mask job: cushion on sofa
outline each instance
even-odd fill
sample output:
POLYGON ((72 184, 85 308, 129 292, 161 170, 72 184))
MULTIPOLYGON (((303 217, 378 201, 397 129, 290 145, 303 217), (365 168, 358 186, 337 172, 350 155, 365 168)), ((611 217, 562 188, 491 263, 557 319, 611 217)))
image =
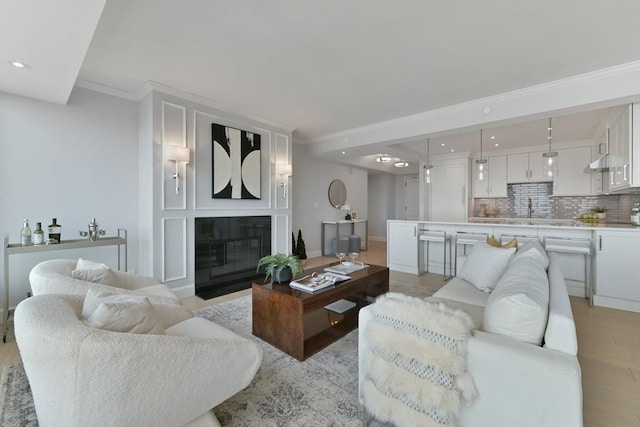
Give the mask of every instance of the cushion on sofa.
POLYGON ((466 281, 461 279, 458 277, 454 277, 444 286, 435 292, 433 296, 442 299, 457 301, 467 304, 483 307, 485 306, 490 294, 480 290, 466 281))
POLYGON ((511 258, 515 252, 517 248, 500 248, 492 246, 484 242, 478 242, 472 248, 458 276, 470 283, 480 290, 487 292, 491 292, 509 264, 511 258))
POLYGON ((89 290, 83 306, 82 316, 85 324, 90 327, 115 332, 120 332, 144 334, 165 334, 165 330, 153 307, 147 298, 143 296, 123 295, 112 295, 96 294, 89 290))
POLYGON ((71 272, 71 276, 76 279, 90 282, 103 284, 111 286, 119 286, 120 282, 117 275, 105 264, 92 261, 80 258, 77 263, 75 269, 71 272))
POLYGON ((531 263, 530 256, 516 259, 511 263, 489 297, 484 311, 482 329, 487 332, 509 336, 515 339, 537 345, 541 345, 547 323, 549 300, 549 282, 545 269, 536 263, 531 263))
POLYGON ((546 270, 549 266, 549 259, 546 252, 542 246, 539 242, 526 242, 518 249, 512 261, 513 262, 521 258, 526 258, 531 262, 535 263, 539 265, 546 270))

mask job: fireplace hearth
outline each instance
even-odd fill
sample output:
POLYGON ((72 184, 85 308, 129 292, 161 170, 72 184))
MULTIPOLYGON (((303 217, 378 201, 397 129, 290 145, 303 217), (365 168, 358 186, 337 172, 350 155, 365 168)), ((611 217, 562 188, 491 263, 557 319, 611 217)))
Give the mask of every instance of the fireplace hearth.
POLYGON ((253 281, 263 276, 256 272, 256 266, 260 258, 271 253, 271 216, 244 216, 242 217, 208 217, 195 219, 195 292, 197 296, 207 299, 250 288, 253 281))

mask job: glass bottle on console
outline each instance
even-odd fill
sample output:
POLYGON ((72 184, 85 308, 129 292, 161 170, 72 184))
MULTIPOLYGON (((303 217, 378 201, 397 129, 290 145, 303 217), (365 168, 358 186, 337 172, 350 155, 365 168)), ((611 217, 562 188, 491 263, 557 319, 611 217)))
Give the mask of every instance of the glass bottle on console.
POLYGON ((24 246, 31 246, 32 244, 32 232, 29 226, 28 219, 24 219, 23 226, 21 232, 21 245, 24 246))
POLYGON ((33 233, 33 244, 36 245, 43 245, 45 242, 44 236, 44 232, 42 229, 41 223, 37 221, 36 227, 33 233))
POLYGON ((51 243, 58 244, 61 240, 61 225, 57 223, 57 218, 53 218, 52 220, 52 224, 48 226, 48 238, 53 241, 49 242, 51 243))

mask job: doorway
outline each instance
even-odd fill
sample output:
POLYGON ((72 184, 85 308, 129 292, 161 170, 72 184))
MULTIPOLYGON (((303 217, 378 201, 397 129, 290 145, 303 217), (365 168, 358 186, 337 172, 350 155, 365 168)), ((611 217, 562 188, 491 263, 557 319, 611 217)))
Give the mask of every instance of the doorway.
POLYGON ((404 220, 419 220, 419 185, 418 176, 406 176, 404 179, 404 220))

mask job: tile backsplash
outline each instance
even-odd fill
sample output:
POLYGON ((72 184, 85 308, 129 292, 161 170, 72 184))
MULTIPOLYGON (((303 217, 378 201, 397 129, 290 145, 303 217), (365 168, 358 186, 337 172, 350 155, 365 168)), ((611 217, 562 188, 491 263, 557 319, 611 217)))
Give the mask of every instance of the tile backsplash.
POLYGON ((607 216, 608 221, 619 221, 628 222, 633 204, 640 201, 640 195, 636 194, 579 196, 552 196, 552 182, 508 184, 507 198, 475 198, 472 210, 474 216, 480 216, 481 205, 485 205, 489 209, 497 209, 497 217, 509 218, 528 217, 528 202, 530 197, 532 208, 531 218, 547 218, 570 219, 592 211, 597 206, 603 206, 609 209, 607 216))

